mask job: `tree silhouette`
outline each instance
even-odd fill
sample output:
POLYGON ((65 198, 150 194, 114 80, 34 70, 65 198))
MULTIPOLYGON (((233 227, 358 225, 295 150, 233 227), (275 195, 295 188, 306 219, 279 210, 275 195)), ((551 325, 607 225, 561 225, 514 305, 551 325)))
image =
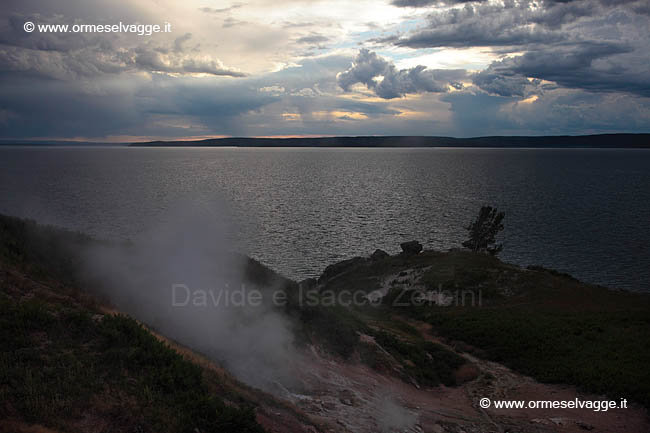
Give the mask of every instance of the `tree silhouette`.
POLYGON ((476 220, 469 224, 466 228, 469 233, 469 239, 461 244, 464 247, 476 252, 486 252, 491 255, 497 255, 502 249, 502 244, 496 244, 496 236, 504 227, 502 222, 506 213, 497 211, 497 209, 490 206, 482 206, 476 220))

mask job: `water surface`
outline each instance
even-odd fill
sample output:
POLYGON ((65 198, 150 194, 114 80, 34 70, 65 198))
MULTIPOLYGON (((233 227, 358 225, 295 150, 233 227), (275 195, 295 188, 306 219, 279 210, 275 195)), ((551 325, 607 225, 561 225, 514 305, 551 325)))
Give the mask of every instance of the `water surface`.
POLYGON ((104 238, 134 238, 173 212, 181 212, 188 202, 221 198, 221 212, 235 223, 231 235, 238 248, 294 279, 318 275, 327 264, 357 255, 367 255, 377 248, 396 253, 402 240, 418 239, 428 248, 445 249, 459 246, 465 235, 464 228, 482 204, 493 204, 506 211, 503 259, 522 265, 536 264, 568 272, 583 280, 621 288, 650 291, 650 150, 569 149, 271 149, 249 148, 111 148, 9 147, 0 147, 0 212, 76 229, 104 238))

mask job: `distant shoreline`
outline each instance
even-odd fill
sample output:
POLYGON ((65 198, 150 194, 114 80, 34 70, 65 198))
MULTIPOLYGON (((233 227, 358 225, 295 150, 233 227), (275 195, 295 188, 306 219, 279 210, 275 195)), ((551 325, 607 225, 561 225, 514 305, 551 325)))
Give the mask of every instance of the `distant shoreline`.
POLYGON ((20 141, 0 140, 0 146, 116 146, 139 147, 264 147, 268 148, 281 147, 350 148, 428 148, 432 147, 467 148, 594 148, 639 149, 650 148, 650 133, 622 133, 612 134, 542 136, 489 136, 465 138, 438 136, 351 136, 329 137, 276 138, 234 137, 198 140, 137 142, 129 143, 105 143, 62 141, 20 141))
POLYGON ((327 148, 350 148, 354 147, 375 148, 441 147, 530 148, 650 148, 650 134, 601 134, 597 135, 565 136, 495 136, 464 138, 426 136, 370 136, 336 137, 282 138, 264 138, 238 137, 211 139, 192 141, 156 141, 141 143, 133 143, 128 146, 135 147, 304 147, 327 148))

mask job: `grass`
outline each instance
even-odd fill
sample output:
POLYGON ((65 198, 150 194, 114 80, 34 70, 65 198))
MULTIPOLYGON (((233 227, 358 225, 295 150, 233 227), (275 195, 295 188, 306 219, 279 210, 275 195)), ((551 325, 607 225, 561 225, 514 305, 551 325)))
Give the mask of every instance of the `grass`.
POLYGON ((79 268, 79 252, 96 241, 82 234, 39 225, 34 222, 0 215, 0 268, 8 273, 0 281, 0 342, 0 419, 11 418, 42 425, 62 431, 84 431, 82 420, 90 417, 120 431, 157 432, 263 432, 262 428, 257 424, 253 406, 221 383, 217 375, 187 360, 130 317, 122 315, 99 315, 94 302, 73 287, 79 268), (13 280, 8 275, 25 275, 13 280))
POLYGON ((331 353, 347 359, 359 348, 359 332, 367 332, 368 326, 347 308, 341 306, 321 307, 289 304, 287 308, 288 314, 295 319, 298 343, 314 343, 318 344, 331 353))
MULTIPOLYGON (((428 305, 393 306, 391 300, 400 295, 398 290, 391 291, 382 306, 360 308, 308 306, 298 297, 298 286, 251 259, 245 263, 252 283, 286 289, 288 301, 283 311, 295 321, 299 343, 317 345, 346 360, 357 354, 363 362, 380 371, 392 372, 396 359, 406 379, 411 378, 424 385, 454 384, 454 372, 462 363, 462 358, 445 348, 425 341, 415 328, 393 317, 399 315, 432 324, 434 332, 453 342, 462 341, 476 348, 476 354, 502 363, 539 381, 572 384, 586 391, 632 399, 650 408, 650 296, 584 284, 568 275, 537 267, 522 269, 486 255, 464 252, 426 252, 414 256, 398 255, 377 261, 361 260, 321 281, 324 290, 375 290, 383 277, 414 268, 425 270, 417 283, 432 290, 468 290, 480 294, 481 305, 458 307, 440 307, 428 305), (360 334, 371 335, 390 357, 373 345, 360 341, 360 334)), ((92 319, 92 308, 75 307, 50 299, 15 300, 10 294, 0 293, 0 397, 11 404, 0 406, 0 416, 20 415, 35 420, 59 420, 64 425, 61 413, 79 417, 87 407, 103 407, 104 416, 115 418, 125 425, 143 426, 146 431, 189 431, 190 426, 205 431, 258 431, 250 406, 230 395, 227 401, 214 396, 224 394, 215 380, 165 346, 130 318, 105 316, 101 323, 92 319)), ((28 221, 0 216, 0 261, 22 269, 30 275, 65 281, 75 275, 76 250, 93 241, 83 235, 40 226, 28 221)))
POLYGON ((38 423, 66 431, 75 430, 74 421, 89 413, 108 420, 120 428, 136 428, 140 431, 200 432, 262 432, 261 427, 256 423, 252 407, 227 403, 217 396, 215 385, 208 380, 200 367, 189 362, 155 337, 133 319, 123 315, 103 316, 101 321, 93 320, 89 311, 60 304, 51 304, 35 299, 22 301, 4 297, 0 302, 0 339, 3 343, 0 353, 0 400, 7 403, 0 406, 0 417, 18 417, 29 423, 38 423))
POLYGON ((650 297, 646 294, 609 290, 603 287, 584 284, 569 275, 538 267, 523 269, 504 263, 491 256, 466 252, 452 252, 439 256, 423 276, 421 282, 432 289, 447 290, 462 289, 481 293, 482 304, 444 307, 429 305, 392 306, 392 299, 409 300, 410 296, 392 291, 384 300, 382 308, 396 314, 430 323, 433 327, 433 332, 452 341, 461 341, 475 347, 477 354, 501 363, 543 382, 573 384, 584 391, 605 394, 613 398, 629 398, 650 408, 650 371, 646 368, 650 363, 650 297))
POLYGON ((40 225, 33 221, 8 216, 0 215, 0 258, 7 264, 18 267, 36 278, 56 279, 61 282, 70 283, 75 283, 79 267, 79 252, 89 245, 99 242, 84 234, 48 226, 40 225))
POLYGON ((401 370, 402 379, 408 382, 415 380, 418 384, 426 386, 436 386, 442 384, 451 386, 457 383, 453 372, 467 361, 442 346, 425 341, 418 330, 401 320, 392 320, 385 310, 340 306, 310 306, 305 300, 310 298, 305 294, 300 294, 296 285, 290 285, 285 288, 288 294, 288 301, 286 312, 295 319, 300 342, 316 344, 332 354, 348 359, 357 354, 361 362, 381 372, 388 373, 397 368, 401 370), (376 344, 369 344, 361 341, 360 333, 374 337, 376 344), (379 347, 390 354, 393 359, 389 359, 379 347))
POLYGON ((463 358, 440 345, 428 341, 420 340, 413 342, 404 341, 385 331, 374 332, 375 341, 383 348, 401 362, 407 376, 415 379, 418 384, 426 386, 437 386, 441 384, 448 386, 457 385, 454 373, 458 367, 466 363, 463 358))
POLYGON ((453 340, 460 340, 481 349, 489 359, 506 364, 512 368, 544 382, 573 384, 585 391, 608 395, 613 398, 629 398, 650 407, 650 372, 647 367, 650 363, 650 316, 647 311, 590 311, 578 313, 545 309, 506 307, 506 308, 458 309, 450 311, 440 311, 430 316, 429 321, 437 332, 453 340))

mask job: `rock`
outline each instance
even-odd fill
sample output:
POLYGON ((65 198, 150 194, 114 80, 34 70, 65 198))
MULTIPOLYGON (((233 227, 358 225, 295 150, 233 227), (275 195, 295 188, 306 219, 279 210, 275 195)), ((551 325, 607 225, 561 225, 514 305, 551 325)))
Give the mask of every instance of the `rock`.
POLYGON ((417 254, 421 252, 423 248, 421 244, 417 241, 415 240, 411 241, 410 241, 399 244, 402 249, 404 254, 417 254))
POLYGON ((346 260, 327 266, 318 280, 319 283, 325 282, 339 275, 352 270, 353 269, 366 263, 368 260, 367 258, 359 257, 354 257, 354 258, 346 260))
POLYGON ((371 255, 370 257, 372 261, 379 261, 389 257, 389 254, 384 251, 380 249, 376 249, 371 255))

